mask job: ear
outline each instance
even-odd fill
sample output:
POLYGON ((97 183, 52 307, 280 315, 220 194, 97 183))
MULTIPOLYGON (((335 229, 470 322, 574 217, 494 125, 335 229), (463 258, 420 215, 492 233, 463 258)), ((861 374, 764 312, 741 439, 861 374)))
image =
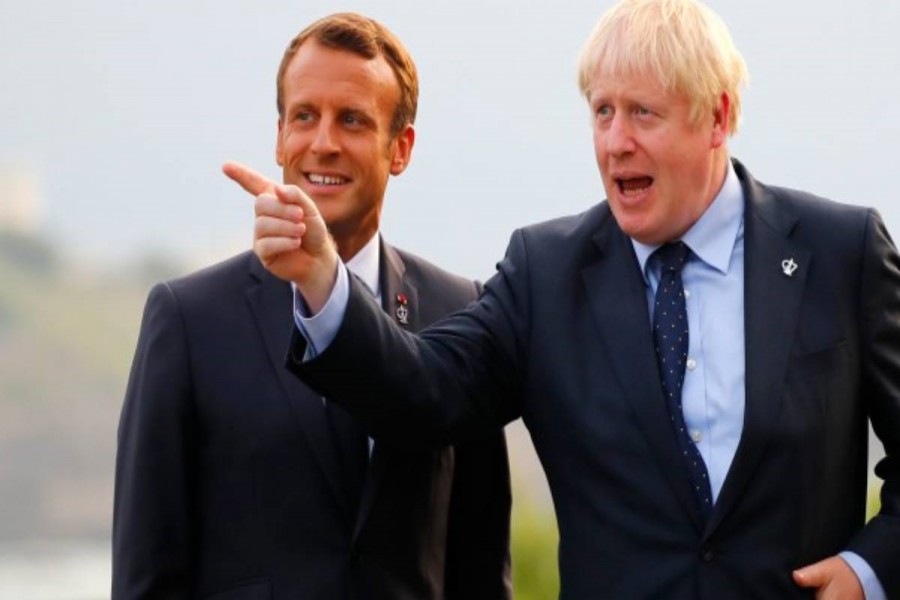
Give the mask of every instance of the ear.
POLYGON ((712 148, 718 148, 722 146, 726 143, 729 132, 729 120, 731 108, 730 98, 727 92, 723 92, 714 110, 713 118, 714 116, 711 144, 712 148))
POLYGON ((276 145, 275 152, 276 162, 280 168, 284 166, 282 137, 284 124, 283 119, 279 117, 278 122, 278 128, 276 140, 276 145))
POLYGON ((390 172, 393 175, 400 175, 407 167, 410 161, 411 155, 415 140, 415 132, 412 124, 407 124, 398 134, 392 142, 392 154, 390 172))

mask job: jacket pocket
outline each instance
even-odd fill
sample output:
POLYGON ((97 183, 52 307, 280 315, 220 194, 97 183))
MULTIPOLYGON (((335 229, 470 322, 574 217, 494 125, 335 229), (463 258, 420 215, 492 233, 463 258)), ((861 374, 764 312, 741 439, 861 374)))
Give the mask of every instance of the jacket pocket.
POLYGON ((818 350, 793 356, 789 364, 789 375, 796 380, 803 380, 825 374, 838 372, 846 357, 847 343, 845 339, 835 344, 818 350))

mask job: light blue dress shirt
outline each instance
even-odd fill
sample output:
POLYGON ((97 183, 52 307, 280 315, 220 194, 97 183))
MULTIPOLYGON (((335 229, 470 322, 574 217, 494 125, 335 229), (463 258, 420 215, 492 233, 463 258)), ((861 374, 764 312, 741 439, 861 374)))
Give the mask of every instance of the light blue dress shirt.
MULTIPOLYGON (((739 181, 729 163, 729 172, 719 194, 697 222, 683 235, 682 240, 692 251, 682 270, 689 326, 689 350, 682 395, 685 424, 708 468, 713 501, 718 497, 740 441, 745 407, 744 279, 743 197, 739 181)), ((631 240, 645 278, 648 305, 652 322, 656 289, 660 278, 660 264, 652 254, 658 247, 631 240)))
MULTIPOLYGON (((739 179, 729 161, 727 175, 720 192, 698 221, 681 238, 692 252, 682 271, 689 325, 689 353, 682 396, 685 423, 707 466, 714 503, 719 494, 738 447, 743 427, 745 401, 744 269, 744 198, 739 179)), ((306 360, 310 360, 325 350, 335 337, 343 319, 349 296, 348 270, 339 263, 334 290, 322 310, 310 317, 295 288, 295 323, 307 342, 306 360)), ((840 554, 861 581, 867 600, 886 600, 886 594, 870 565, 859 555, 846 551, 840 554)), ((659 280, 659 264, 651 256, 657 247, 632 241, 646 284, 648 305, 652 322, 655 291, 659 280)))

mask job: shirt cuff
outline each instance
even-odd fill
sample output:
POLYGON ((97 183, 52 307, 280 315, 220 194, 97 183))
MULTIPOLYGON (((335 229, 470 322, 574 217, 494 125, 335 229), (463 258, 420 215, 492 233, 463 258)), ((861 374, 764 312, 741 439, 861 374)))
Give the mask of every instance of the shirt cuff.
POLYGON ((866 600, 888 600, 885 591, 872 568, 863 558, 854 552, 845 551, 838 554, 850 567, 854 571, 862 586, 866 600))
POLYGON ((337 275, 332 292, 323 308, 316 315, 310 315, 308 307, 292 281, 291 285, 293 294, 293 309, 294 321, 297 329, 307 342, 307 347, 303 359, 303 363, 315 358, 327 349, 336 336, 344 317, 349 298, 349 284, 346 266, 339 261, 337 275))

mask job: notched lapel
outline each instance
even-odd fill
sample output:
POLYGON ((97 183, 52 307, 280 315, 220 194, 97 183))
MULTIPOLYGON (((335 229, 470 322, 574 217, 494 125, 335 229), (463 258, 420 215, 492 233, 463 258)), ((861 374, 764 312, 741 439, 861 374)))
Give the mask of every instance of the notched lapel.
POLYGON ((287 401, 301 431, 311 448, 336 499, 352 522, 356 516, 351 514, 339 481, 340 465, 330 435, 326 415, 321 398, 287 370, 284 364, 293 327, 291 287, 266 271, 255 257, 251 257, 251 283, 246 292, 247 299, 266 346, 267 352, 287 401))
POLYGON ((647 304, 645 284, 629 240, 618 228, 608 213, 593 241, 600 252, 600 258, 581 271, 592 314, 599 330, 599 339, 606 349, 606 353, 637 422, 673 491, 699 530, 701 526, 694 503, 685 469, 669 419, 659 379, 647 304))
POLYGON ((738 448, 710 520, 707 532, 711 532, 738 499, 762 455, 780 415, 787 366, 793 343, 803 295, 812 260, 812 254, 789 237, 798 219, 775 202, 770 192, 752 179, 737 163, 736 168, 741 176, 746 200, 745 219, 745 287, 745 407, 744 424, 738 448))

